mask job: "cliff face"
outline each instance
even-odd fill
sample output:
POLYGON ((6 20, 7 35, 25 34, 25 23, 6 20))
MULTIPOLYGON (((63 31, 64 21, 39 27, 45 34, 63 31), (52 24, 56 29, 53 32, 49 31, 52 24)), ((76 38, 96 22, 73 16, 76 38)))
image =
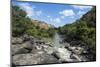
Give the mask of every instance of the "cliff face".
POLYGON ((39 26, 41 29, 45 29, 48 30, 50 28, 54 28, 54 26, 50 24, 48 24, 42 21, 36 20, 32 20, 32 22, 35 26, 39 26))

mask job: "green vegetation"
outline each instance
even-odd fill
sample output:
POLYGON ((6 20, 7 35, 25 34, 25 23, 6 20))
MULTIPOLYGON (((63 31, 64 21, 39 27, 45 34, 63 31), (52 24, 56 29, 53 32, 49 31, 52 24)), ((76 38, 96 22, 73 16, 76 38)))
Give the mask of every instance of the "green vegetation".
MULTIPOLYGON (((34 25, 32 21, 28 16, 27 18, 27 13, 21 9, 17 6, 13 6, 12 9, 12 36, 20 36, 24 34, 32 35, 33 36, 39 38, 49 38, 53 37, 54 32, 55 32, 54 28, 44 29, 40 28, 40 27, 35 25, 35 23, 34 25)), ((34 22, 35 22, 35 21, 34 20, 34 22)))
POLYGON ((66 24, 65 26, 59 28, 59 32, 60 34, 64 34, 66 36, 66 40, 70 41, 68 42, 74 41, 78 41, 76 42, 80 41, 82 46, 82 43, 85 43, 85 46, 88 46, 90 49, 90 53, 94 55, 93 59, 95 59, 96 53, 96 9, 94 6, 87 14, 83 15, 83 17, 75 22, 75 23, 70 24, 66 24))

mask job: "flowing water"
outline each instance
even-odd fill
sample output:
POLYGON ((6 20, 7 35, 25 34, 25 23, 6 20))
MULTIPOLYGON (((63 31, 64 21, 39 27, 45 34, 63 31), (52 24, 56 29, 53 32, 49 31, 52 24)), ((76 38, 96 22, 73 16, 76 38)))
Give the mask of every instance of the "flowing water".
POLYGON ((70 57, 71 53, 70 51, 63 47, 65 46, 59 42, 62 42, 62 39, 58 33, 55 33, 54 40, 53 38, 54 44, 55 45, 53 45, 55 50, 58 52, 56 53, 60 58, 63 62, 64 61, 70 60, 71 61, 70 57))
POLYGON ((56 34, 55 32, 55 35, 53 39, 54 45, 55 48, 59 48, 63 46, 63 45, 59 43, 62 41, 62 40, 57 32, 56 34))
MULTIPOLYGON (((55 35, 53 39, 53 45, 55 52, 56 50, 56 55, 60 57, 60 60, 69 62, 80 61, 86 61, 86 59, 82 56, 76 55, 78 54, 73 54, 73 52, 66 48, 65 47, 63 43, 61 43, 63 40, 58 33, 55 33, 55 35), (75 59, 76 57, 76 60, 71 58, 72 55, 75 59), (83 59, 85 60, 82 60, 83 59)), ((64 43, 67 45, 69 43, 64 43)), ((71 46, 70 45, 70 47, 71 47, 71 46)))

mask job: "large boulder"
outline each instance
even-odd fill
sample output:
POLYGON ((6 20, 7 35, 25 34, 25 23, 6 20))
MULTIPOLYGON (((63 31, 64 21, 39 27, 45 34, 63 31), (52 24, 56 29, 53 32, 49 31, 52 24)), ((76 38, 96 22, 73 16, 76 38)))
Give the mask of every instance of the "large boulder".
POLYGON ((22 44, 23 49, 24 48, 32 50, 30 49, 32 49, 34 44, 33 44, 29 41, 25 42, 22 44))
POLYGON ((16 65, 28 65, 37 64, 38 63, 40 59, 38 55, 36 54, 20 54, 13 56, 13 57, 12 61, 13 59, 13 64, 16 65))
POLYGON ((20 54, 27 53, 30 51, 26 49, 21 46, 22 45, 16 44, 18 45, 11 45, 11 49, 12 55, 20 54))
POLYGON ((44 54, 39 55, 41 56, 41 58, 39 64, 50 64, 55 63, 59 63, 59 60, 55 57, 49 54, 44 53, 44 54))
POLYGON ((37 54, 35 53, 40 54, 44 53, 46 52, 41 49, 37 49, 33 47, 32 51, 30 52, 33 54, 37 54))
POLYGON ((48 54, 52 54, 54 52, 54 48, 44 44, 45 45, 33 45, 33 48, 31 52, 34 53, 41 51, 42 51, 48 54))
POLYGON ((72 62, 74 60, 70 58, 71 54, 72 53, 68 50, 64 48, 59 48, 57 49, 56 50, 53 54, 54 56, 60 60, 60 62, 72 62))
POLYGON ((41 54, 35 53, 37 54, 21 54, 13 56, 13 64, 16 65, 27 65, 40 64, 45 64, 48 63, 46 64, 53 63, 58 63, 58 60, 53 56, 45 53, 41 54))
POLYGON ((51 54, 55 51, 53 47, 46 47, 48 48, 44 48, 44 51, 49 54, 51 54))

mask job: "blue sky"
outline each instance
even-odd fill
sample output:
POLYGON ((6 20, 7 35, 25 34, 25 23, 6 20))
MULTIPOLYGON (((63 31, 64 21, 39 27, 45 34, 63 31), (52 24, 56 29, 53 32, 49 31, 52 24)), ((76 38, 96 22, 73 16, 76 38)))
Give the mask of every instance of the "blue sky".
POLYGON ((31 18, 32 19, 43 21, 47 23, 55 26, 56 27, 63 26, 63 25, 72 23, 81 17, 82 17, 82 15, 86 14, 90 9, 91 11, 92 6, 87 6, 77 5, 73 5, 65 4, 67 5, 63 4, 52 4, 54 3, 50 4, 46 3, 41 3, 27 2, 22 2, 16 1, 18 2, 14 1, 13 0, 12 4, 18 6, 22 9, 27 12, 27 16, 31 18))

